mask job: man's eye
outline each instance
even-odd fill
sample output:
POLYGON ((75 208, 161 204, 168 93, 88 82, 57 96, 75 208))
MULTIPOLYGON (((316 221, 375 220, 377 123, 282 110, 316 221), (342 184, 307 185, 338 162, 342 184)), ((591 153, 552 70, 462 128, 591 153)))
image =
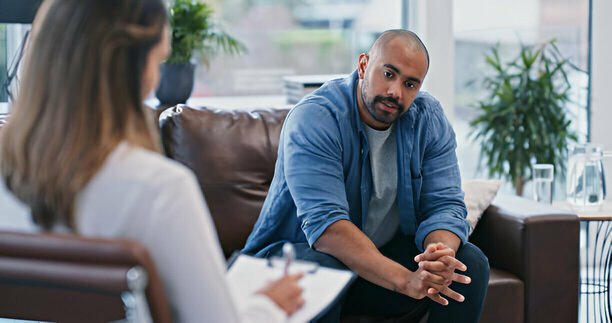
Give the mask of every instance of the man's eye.
POLYGON ((409 89, 415 88, 415 84, 414 84, 411 82, 405 82, 405 87, 407 88, 411 88, 409 89))
POLYGON ((391 73, 388 71, 384 71, 384 76, 387 78, 391 78, 393 76, 392 73, 391 73))

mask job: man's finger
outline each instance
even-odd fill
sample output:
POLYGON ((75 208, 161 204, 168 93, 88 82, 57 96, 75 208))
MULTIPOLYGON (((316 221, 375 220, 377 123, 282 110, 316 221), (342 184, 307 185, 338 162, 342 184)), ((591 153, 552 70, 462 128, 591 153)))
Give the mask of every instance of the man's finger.
POLYGON ((463 302, 465 299, 466 298, 462 295, 447 287, 445 290, 441 291, 441 295, 442 294, 458 302, 463 302))
POLYGON ((428 245, 427 245, 423 252, 424 253, 422 253, 418 255, 414 258, 416 262, 420 261, 421 257, 426 254, 430 254, 434 252, 439 249, 443 249, 447 247, 440 243, 433 243, 428 245))
POLYGON ((428 294, 427 297, 428 297, 435 302, 440 304, 441 305, 445 306, 448 305, 448 300, 442 297, 440 294, 436 293, 437 294, 428 294))
POLYGON ((471 282, 471 278, 467 276, 459 274, 454 273, 453 276, 452 280, 455 282, 461 283, 464 284, 470 284, 471 282))
POLYGON ((447 249, 437 250, 433 251, 435 252, 427 252, 428 250, 425 251, 425 252, 418 255, 414 258, 415 262, 426 261, 424 260, 431 261, 436 260, 444 256, 450 256, 454 258, 455 253, 453 249, 449 248, 445 248, 447 249))
POLYGON ((443 290, 445 287, 446 277, 441 276, 424 270, 424 271, 421 272, 421 276, 423 280, 433 287, 439 290, 443 290))
POLYGON ((436 260, 442 262, 448 266, 457 269, 461 271, 465 271, 467 270, 467 266, 453 256, 444 256, 436 260))
POLYGON ((431 272, 440 272, 448 270, 449 268, 446 264, 440 261, 422 261, 418 263, 419 267, 431 272))
POLYGON ((416 260, 418 259, 422 259, 420 258, 426 254, 429 254, 434 252, 437 250, 436 245, 437 244, 430 244, 425 248, 424 252, 414 257, 416 263, 422 260, 416 260))

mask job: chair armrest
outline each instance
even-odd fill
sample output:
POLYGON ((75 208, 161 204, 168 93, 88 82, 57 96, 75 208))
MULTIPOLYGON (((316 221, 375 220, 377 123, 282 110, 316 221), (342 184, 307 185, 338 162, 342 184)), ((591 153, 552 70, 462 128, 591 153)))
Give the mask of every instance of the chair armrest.
POLYGON ((577 215, 567 211, 560 210, 516 196, 499 196, 485 212, 470 240, 482 250, 488 258, 491 266, 514 274, 524 281, 525 289, 525 322, 576 322, 578 317, 579 267, 579 244, 580 222, 577 215))

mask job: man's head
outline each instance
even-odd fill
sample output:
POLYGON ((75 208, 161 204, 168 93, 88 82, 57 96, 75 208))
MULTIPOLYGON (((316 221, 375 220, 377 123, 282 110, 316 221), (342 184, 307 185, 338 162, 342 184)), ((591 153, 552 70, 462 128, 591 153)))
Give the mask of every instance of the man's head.
POLYGON ((429 67, 429 56, 426 48, 417 35, 410 31, 398 29, 385 31, 374 43, 367 54, 363 53, 359 56, 358 65, 359 82, 357 92, 359 111, 362 121, 374 129, 386 129, 398 119, 402 114, 406 112, 414 100, 420 89, 429 67))

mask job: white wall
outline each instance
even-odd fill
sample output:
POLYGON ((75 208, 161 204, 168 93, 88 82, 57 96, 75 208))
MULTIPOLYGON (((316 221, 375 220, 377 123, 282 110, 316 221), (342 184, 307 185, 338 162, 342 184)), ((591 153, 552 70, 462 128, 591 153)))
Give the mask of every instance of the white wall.
MULTIPOLYGON (((593 0, 592 5, 592 60, 591 89, 591 141, 603 144, 605 149, 611 151, 612 149, 612 92, 609 88, 612 83, 610 79, 612 75, 612 36, 609 31, 612 30, 612 19, 610 19, 609 14, 612 10, 612 1, 608 0, 593 0)), ((612 195, 612 158, 606 159, 606 167, 608 196, 612 195)))
POLYGON ((494 43, 501 41, 506 42, 517 42, 517 30, 533 30, 540 24, 540 1, 526 0, 499 0, 493 1, 471 0, 455 0, 454 13, 455 20, 454 25, 455 35, 459 38, 466 40, 488 41, 494 43))
POLYGON ((411 0, 409 3, 409 29, 417 33, 428 49, 430 57, 430 67, 424 83, 422 89, 429 92, 441 102, 447 117, 452 123, 454 119, 454 60, 453 9, 453 0, 411 0))

